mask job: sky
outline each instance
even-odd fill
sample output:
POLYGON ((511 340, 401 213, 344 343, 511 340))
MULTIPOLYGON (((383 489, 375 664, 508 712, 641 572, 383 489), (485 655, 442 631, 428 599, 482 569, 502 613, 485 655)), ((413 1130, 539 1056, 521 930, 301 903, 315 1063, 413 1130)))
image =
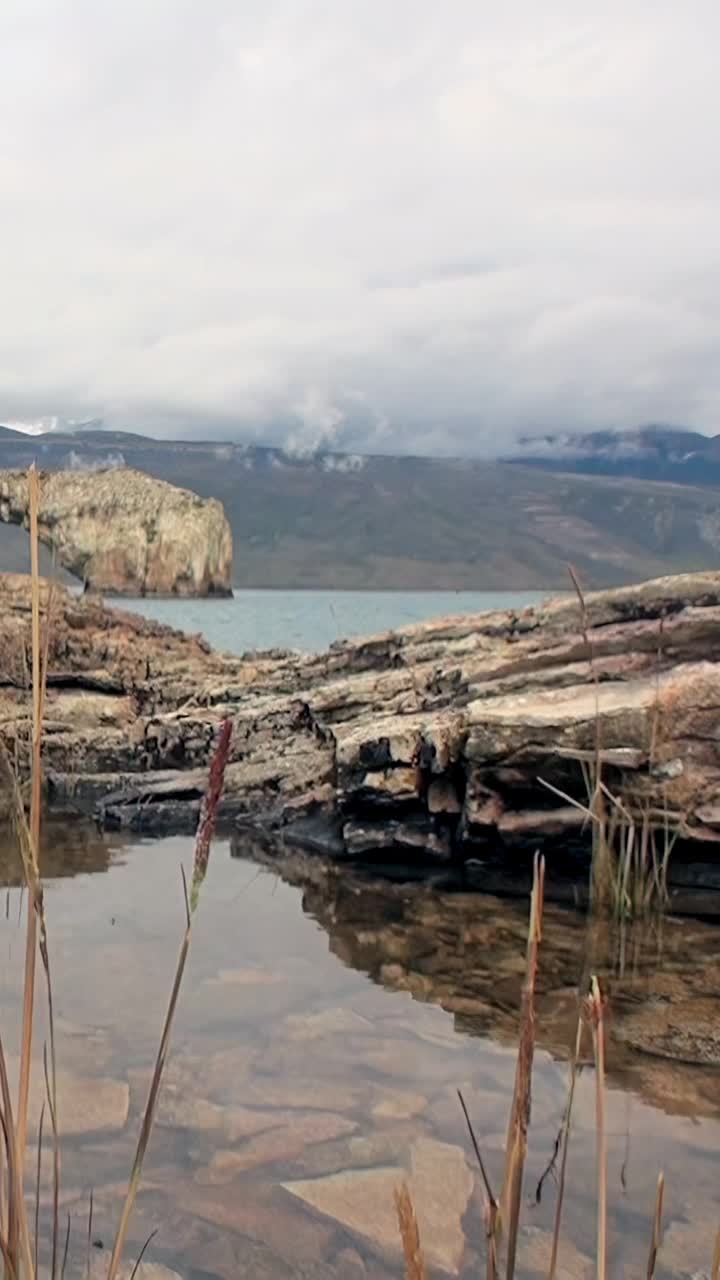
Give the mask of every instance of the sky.
POLYGON ((575 0, 391 0, 2 0, 0 24, 0 422, 99 417, 109 426, 160 435, 229 438, 360 451, 489 454, 505 451, 519 434, 667 422, 720 432, 720 95, 720 7, 712 0, 611 0, 582 6, 575 0))

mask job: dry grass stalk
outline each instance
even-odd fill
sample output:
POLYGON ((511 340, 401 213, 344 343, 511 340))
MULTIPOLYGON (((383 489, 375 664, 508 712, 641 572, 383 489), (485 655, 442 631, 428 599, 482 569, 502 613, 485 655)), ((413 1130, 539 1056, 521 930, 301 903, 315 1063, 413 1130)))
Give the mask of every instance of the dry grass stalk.
POLYGON ((647 1280, 653 1280, 655 1272, 658 1251, 660 1246, 662 1234, 662 1219, 665 1183, 664 1175, 661 1171, 658 1178, 652 1234, 647 1265, 647 1280))
POLYGON ((531 1087, 535 1040, 535 990, 539 944, 541 940, 544 899, 545 860, 535 855, 528 938, 526 977, 521 998, 521 1025, 513 1096, 509 1120, 505 1170, 501 1200, 501 1221, 507 1236, 506 1278, 510 1280, 514 1276, 522 1192, 522 1185, 527 1148, 527 1139, 531 1108, 531 1087))
POLYGON ((25 965, 17 1127, 18 1161, 23 1168, 26 1145, 31 1063, 37 946, 38 898, 40 881, 39 864, 40 823, 42 782, 41 769, 42 717, 43 700, 41 690, 40 598, 38 543, 39 479, 36 467, 31 465, 28 474, 30 521, 32 671, 31 807, 29 853, 25 869, 28 897, 25 965))
MULTIPOLYGON (((55 1077, 54 1020, 43 894, 39 860, 42 789, 42 739, 50 624, 48 617, 45 644, 41 645, 38 533, 40 496, 38 472, 33 465, 28 472, 30 524, 32 688, 30 822, 26 818, 22 788, 4 752, 3 763, 10 776, 24 883, 28 896, 22 1027, 17 1120, 14 1120, 8 1097, 3 1098, 3 1133, 8 1171, 8 1203, 3 1240, 7 1247, 6 1269, 17 1272, 20 1261, 30 1277, 33 1273, 27 1212, 22 1192, 22 1184, 27 1136, 38 942, 46 978, 52 1069, 45 1068, 46 1085, 53 1118, 54 1155, 54 1221, 52 1277, 57 1275, 57 1207, 59 1199, 59 1157, 55 1077), (18 1238, 21 1246, 22 1259, 16 1250, 18 1238)), ((0 1069, 6 1081, 7 1075, 0 1045, 0 1069)), ((35 1238, 35 1272, 38 1242, 35 1238)))
POLYGON ((458 1089, 458 1096, 467 1126, 470 1138, 478 1163, 481 1176, 484 1206, 484 1218, 487 1249, 487 1280, 496 1280, 498 1269, 499 1205, 492 1189, 477 1139, 462 1092, 458 1089))
POLYGON ((597 1280, 606 1280, 607 1268, 607 1152, 605 1122, 605 1046, 604 1001, 597 978, 592 976, 590 994, 585 1003, 592 1031, 595 1064, 596 1098, 597 1203, 597 1280))
POLYGON ((550 1265, 548 1275, 550 1280, 555 1280, 557 1265, 561 1224, 563 1209, 571 1122, 578 1068, 582 1045, 583 1021, 581 1013, 578 1019, 574 1051, 571 1059, 567 1101, 563 1127, 560 1165, 558 1179, 558 1194, 555 1213, 550 1265))
POLYGON ((33 1256, 25 1202, 23 1194, 23 1174, 17 1158, 17 1138, 3 1045, 0 1037, 0 1117, 8 1176, 7 1221, 5 1231, 0 1237, 0 1245, 8 1277, 18 1278, 23 1267, 29 1277, 33 1275, 33 1256))
POLYGON ((211 839, 214 832, 231 742, 232 723, 227 719, 221 727, 217 746, 211 766, 206 797, 203 803, 197 830, 193 876, 193 903, 189 902, 183 874, 183 884, 185 895, 186 925, 177 962, 173 983, 129 1182, 112 1251, 107 1280, 115 1280, 120 1264, 128 1230, 130 1218, 138 1192, 143 1165, 153 1126, 162 1078, 169 1049, 172 1027, 191 941, 192 918, 198 902, 199 890, 207 870, 211 839))
POLYGON ((593 821, 593 851, 591 873, 591 901, 594 906, 607 907, 611 897, 613 879, 613 847, 602 837, 605 831, 605 802, 602 790, 602 730, 600 712, 599 677, 596 664, 594 647, 590 634, 590 624, 586 599, 576 571, 569 562, 567 568, 579 603, 581 632, 588 655, 588 662, 595 693, 595 757, 591 766, 585 771, 589 800, 589 806, 593 821))
POLYGON ((415 1211, 407 1184, 403 1183, 401 1187, 393 1192, 400 1233, 402 1241, 406 1280, 427 1280, 427 1273, 420 1243, 419 1230, 415 1211))
POLYGON ((711 1271, 711 1280, 720 1280, 720 1227, 716 1236, 711 1271))

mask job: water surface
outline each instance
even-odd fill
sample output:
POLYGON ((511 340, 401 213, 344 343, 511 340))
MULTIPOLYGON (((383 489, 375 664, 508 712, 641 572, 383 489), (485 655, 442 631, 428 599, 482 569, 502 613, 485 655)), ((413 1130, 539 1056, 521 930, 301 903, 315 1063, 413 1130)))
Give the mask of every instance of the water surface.
POLYGON ((314 590, 296 591, 262 590, 237 590, 233 599, 183 600, 145 598, 109 602, 190 632, 202 632, 215 648, 240 653, 253 649, 296 648, 306 651, 320 651, 341 638, 370 634, 449 614, 506 608, 519 609, 544 599, 548 592, 399 592, 314 590))
MULTIPOLYGON (((419 1196, 466 1198, 471 1157, 455 1090, 463 1087, 495 1187, 500 1186, 527 926, 525 906, 427 883, 388 882, 369 872, 293 855, 270 861, 244 837, 217 841, 201 898, 160 1113, 131 1235, 131 1254, 157 1228, 150 1254, 190 1277, 401 1277, 400 1259, 388 1250, 390 1187, 414 1168, 419 1196)), ((580 914, 547 907, 539 973, 538 1035, 519 1274, 543 1274, 556 1195, 551 1176, 537 1205, 535 1187, 552 1154, 566 1099, 567 1051, 575 1035, 578 984, 596 967, 609 987, 608 1108, 611 1275, 643 1275, 657 1170, 665 1169, 667 1234, 659 1275, 708 1271, 720 1211, 717 1174, 720 1145, 720 1072, 715 1064, 720 996, 717 932, 690 920, 622 933, 589 927, 580 914), (693 1063, 666 1059, 654 1051, 680 1045, 693 1063), (678 1042, 673 1022, 695 1031, 678 1042)), ((57 1012, 64 1147, 62 1212, 72 1215, 74 1251, 85 1236, 89 1190, 94 1192, 94 1238, 107 1244, 116 1223, 183 928, 180 864, 191 865, 190 841, 130 842, 64 826, 47 831, 47 903, 57 1012)), ((574 1123, 562 1262, 568 1275, 591 1274, 594 1231, 594 1072, 589 1064, 581 1069, 574 1123)), ((17 888, 8 889, 0 922, 2 1034, 6 1046, 17 1045, 24 936, 17 888)), ((483 1240, 475 1192, 461 1224, 449 1205, 426 1239, 466 1277, 480 1275, 483 1240)), ((0 857, 1 883, 17 882, 7 847, 0 857)), ((48 1173, 43 1176, 43 1216, 48 1225, 48 1173)))

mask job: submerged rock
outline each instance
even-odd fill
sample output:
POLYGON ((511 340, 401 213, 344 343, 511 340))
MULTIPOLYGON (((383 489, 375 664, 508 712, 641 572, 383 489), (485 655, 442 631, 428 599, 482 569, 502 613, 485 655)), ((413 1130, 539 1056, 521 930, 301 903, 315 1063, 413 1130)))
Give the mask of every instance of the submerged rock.
MULTIPOLYGON (((101 1132, 117 1131, 123 1129, 128 1119, 130 1094, 128 1083, 122 1080, 99 1076, 80 1075, 60 1069, 56 1075, 58 1114, 63 1134, 69 1137, 101 1132)), ((34 1061, 31 1076, 29 1111, 29 1131, 35 1135, 39 1129, 41 1114, 47 1107, 45 1079, 42 1063, 34 1061)), ((11 1082, 17 1074, 18 1062, 13 1059, 8 1063, 11 1082)))
POLYGON ((453 1276, 459 1273, 465 1247, 462 1219, 475 1183, 461 1148, 421 1137, 411 1146, 409 1171, 397 1165, 364 1170, 351 1169, 322 1178, 285 1183, 285 1189, 306 1204, 367 1240, 384 1255, 398 1256, 400 1249, 394 1193, 407 1180, 418 1219, 422 1247, 429 1264, 453 1276))
MULTIPOLYGON (((121 1264, 117 1274, 119 1280, 182 1280, 178 1273, 159 1263, 143 1260, 138 1263, 132 1259, 121 1264)), ((89 1280, 104 1280, 108 1273, 111 1256, 110 1251, 103 1249, 92 1249, 88 1263, 79 1265, 76 1273, 78 1277, 85 1277, 89 1280)))

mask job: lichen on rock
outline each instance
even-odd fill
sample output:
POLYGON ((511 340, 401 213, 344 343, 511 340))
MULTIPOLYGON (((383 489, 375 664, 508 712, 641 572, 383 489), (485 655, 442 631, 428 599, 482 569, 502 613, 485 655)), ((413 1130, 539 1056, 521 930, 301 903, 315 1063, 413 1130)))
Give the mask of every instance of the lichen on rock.
MULTIPOLYGON (((232 593, 232 534, 221 504, 132 469, 119 468, 90 472, 66 471, 41 474, 40 540, 52 550, 59 565, 79 579, 88 590, 117 595, 227 596, 232 593)), ((25 471, 0 471, 0 522, 28 527, 29 517, 28 483, 25 471)))

